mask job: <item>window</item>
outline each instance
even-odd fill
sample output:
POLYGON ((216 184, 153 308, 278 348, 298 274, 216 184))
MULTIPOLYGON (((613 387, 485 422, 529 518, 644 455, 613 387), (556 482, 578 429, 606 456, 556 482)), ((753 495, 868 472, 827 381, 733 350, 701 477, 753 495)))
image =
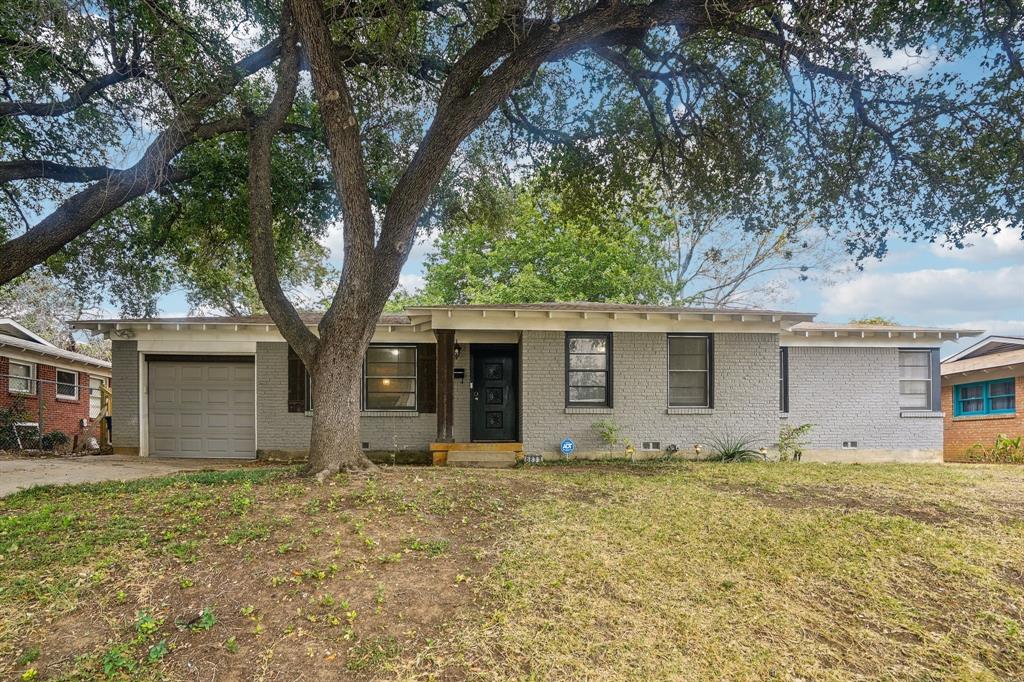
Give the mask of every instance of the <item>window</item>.
POLYGON ((77 373, 58 369, 56 372, 56 395, 58 399, 73 400, 77 400, 79 396, 78 377, 77 373))
POLYGON ((105 385, 105 380, 100 377, 90 377, 89 382, 89 397, 90 409, 89 413, 90 419, 94 419, 98 417, 102 409, 102 405, 103 399, 102 394, 102 390, 105 385))
POLYGON ((27 394, 36 394, 36 383, 34 380, 36 376, 36 365, 10 361, 8 374, 10 375, 8 389, 10 393, 27 394))
POLYGON ((1013 378, 974 383, 954 386, 954 416, 968 416, 994 414, 1010 414, 1015 412, 1015 382, 1013 378))
POLYGON ((789 410, 789 382, 788 347, 780 347, 779 352, 779 411, 787 414, 789 410))
POLYGON ((364 375, 364 408, 368 410, 417 410, 417 348, 413 346, 378 346, 370 345, 365 356, 364 375))
POLYGON ((566 406, 612 407, 611 357, 612 339, 611 334, 575 333, 566 333, 566 406))
POLYGON ((713 381, 712 357, 713 339, 711 335, 669 335, 668 340, 668 388, 669 406, 698 407, 712 407, 713 381))
POLYGON ((931 410, 932 382, 932 353, 930 349, 923 350, 899 350, 899 407, 903 410, 931 410))

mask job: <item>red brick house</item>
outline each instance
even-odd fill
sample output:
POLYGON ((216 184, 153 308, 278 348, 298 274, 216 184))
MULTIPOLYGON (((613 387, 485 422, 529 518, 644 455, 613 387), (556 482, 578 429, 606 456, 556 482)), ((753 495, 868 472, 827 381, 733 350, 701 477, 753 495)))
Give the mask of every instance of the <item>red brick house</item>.
POLYGON ((43 403, 43 430, 47 432, 60 431, 71 437, 83 433, 100 411, 100 386, 109 386, 111 374, 111 363, 59 348, 12 320, 0 318, 0 409, 11 407, 18 399, 22 402, 29 422, 37 422, 39 418, 39 396, 41 391, 43 403))
POLYGON ((944 461, 967 461, 967 451, 976 443, 990 448, 1001 433, 1013 438, 1024 434, 1024 337, 990 336, 941 362, 940 368, 942 384, 941 400, 944 417, 944 461))

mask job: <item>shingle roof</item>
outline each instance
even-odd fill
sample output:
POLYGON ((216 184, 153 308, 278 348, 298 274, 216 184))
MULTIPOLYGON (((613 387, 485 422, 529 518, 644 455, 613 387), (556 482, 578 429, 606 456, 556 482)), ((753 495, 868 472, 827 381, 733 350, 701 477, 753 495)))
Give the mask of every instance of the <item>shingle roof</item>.
POLYGON ((931 327, 917 326, 846 323, 812 322, 801 322, 790 327, 790 331, 821 331, 825 332, 838 331, 892 332, 948 333, 953 334, 957 333, 967 336, 981 334, 982 330, 973 330, 954 328, 931 327))
POLYGON ((1024 367, 1024 349, 994 353, 952 361, 947 360, 942 363, 940 369, 943 376, 966 372, 1018 365, 1024 367))
POLYGON ((509 310, 562 311, 623 312, 697 313, 712 314, 766 314, 811 316, 811 313, 744 307, 709 307, 614 303, 590 302, 556 302, 509 304, 471 304, 424 306, 413 306, 409 308, 410 313, 420 310, 509 310))

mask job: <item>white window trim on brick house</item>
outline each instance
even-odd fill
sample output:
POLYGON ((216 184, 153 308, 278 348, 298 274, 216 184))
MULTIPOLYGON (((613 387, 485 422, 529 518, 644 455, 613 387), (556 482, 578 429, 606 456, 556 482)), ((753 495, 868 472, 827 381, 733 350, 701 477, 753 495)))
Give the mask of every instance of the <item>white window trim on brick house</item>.
POLYGON ((30 363, 11 360, 9 358, 8 363, 8 393, 18 395, 35 395, 36 391, 37 367, 36 363, 30 363), (29 374, 23 378, 14 376, 13 365, 29 368, 29 374), (15 389, 13 386, 14 382, 25 382, 26 390, 15 389))
POLYGON ((55 396, 57 400, 67 402, 78 402, 80 395, 80 389, 79 384, 81 375, 77 372, 68 370, 56 369, 55 380, 55 396), (62 394, 60 389, 71 386, 75 392, 72 394, 62 394), (74 377, 70 384, 67 380, 61 381, 61 374, 70 375, 74 377))

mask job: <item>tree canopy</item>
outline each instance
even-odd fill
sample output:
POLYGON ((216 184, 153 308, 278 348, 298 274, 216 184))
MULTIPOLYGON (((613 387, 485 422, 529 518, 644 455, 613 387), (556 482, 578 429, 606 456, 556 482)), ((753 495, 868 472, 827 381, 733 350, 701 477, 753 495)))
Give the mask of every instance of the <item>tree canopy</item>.
MULTIPOLYGON (((418 230, 430 229, 450 208, 466 201, 464 187, 477 177, 522 172, 569 148, 576 171, 562 176, 597 194, 659 177, 688 208, 712 199, 738 227, 757 235, 778 228, 780 216, 810 216, 858 258, 884 255, 892 237, 962 244, 964 237, 1003 224, 1018 233, 1022 227, 1024 72, 1024 15, 1018 0, 987 2, 884 0, 800 0, 507 2, 434 0, 371 0, 355 2, 222 0, 119 2, 13 0, 0 8, 0 194, 3 198, 0 282, 7 282, 105 226, 130 243, 127 271, 158 260, 154 247, 172 244, 168 256, 192 280, 189 246, 198 245, 214 266, 209 289, 217 291, 230 265, 209 256, 235 254, 239 276, 250 269, 260 301, 314 375, 313 466, 329 451, 358 465, 358 365, 379 313, 396 285, 418 230), (317 335, 304 325, 286 294, 290 277, 312 273, 295 245, 322 232, 330 220, 340 220, 344 238, 343 264, 317 335), (184 228, 203 237, 162 241, 127 217, 144 202, 178 196, 184 228), (247 150, 246 179, 223 186, 200 169, 216 169, 234 140, 247 150), (879 69, 872 57, 903 52, 926 54, 934 64, 923 71, 879 69), (248 222, 248 242, 233 228, 248 222), (226 215, 245 206, 248 220, 226 215), (185 196, 210 206, 196 209, 185 196)), ((158 207, 172 217, 180 207, 171 198, 158 207)))

